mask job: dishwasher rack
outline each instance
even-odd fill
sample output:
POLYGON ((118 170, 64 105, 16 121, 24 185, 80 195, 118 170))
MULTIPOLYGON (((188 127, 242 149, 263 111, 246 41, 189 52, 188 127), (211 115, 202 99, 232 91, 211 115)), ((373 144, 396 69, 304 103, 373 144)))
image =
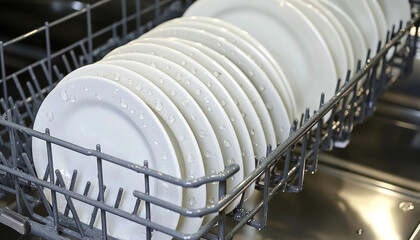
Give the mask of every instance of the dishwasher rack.
POLYGON ((360 123, 373 114, 377 98, 394 82, 411 73, 417 45, 420 16, 418 12, 420 4, 419 0, 411 1, 413 12, 412 20, 394 27, 393 31, 388 33, 386 44, 378 43, 378 48, 368 51, 366 61, 359 61, 357 74, 347 73, 347 79, 337 81, 336 95, 327 101, 320 95, 320 108, 314 111, 307 109, 300 120, 295 120, 292 125, 289 138, 279 146, 267 147, 267 157, 256 160, 256 169, 248 176, 230 193, 226 193, 226 181, 238 171, 238 165, 234 164, 226 166, 225 170, 213 175, 203 176, 191 181, 187 181, 169 176, 149 168, 146 160, 143 165, 137 165, 103 153, 99 145, 94 149, 87 149, 54 137, 54 133, 50 133, 48 129, 43 133, 31 129, 37 110, 45 96, 65 74, 63 73, 100 59, 112 49, 138 37, 161 22, 179 15, 190 5, 192 1, 164 0, 156 0, 150 5, 141 8, 140 0, 136 0, 136 13, 127 16, 126 0, 121 0, 122 19, 96 32, 92 32, 92 11, 105 4, 109 4, 110 0, 102 0, 70 15, 42 27, 32 32, 5 43, 0 42, 1 85, 3 89, 3 96, 0 100, 1 109, 0 126, 0 196, 11 195, 16 198, 17 209, 0 208, 0 223, 8 225, 22 234, 31 234, 47 239, 113 239, 107 232, 106 213, 113 214, 146 227, 146 238, 150 240, 156 230, 180 239, 231 239, 245 224, 260 229, 265 228, 270 200, 279 192, 297 193, 302 190, 306 171, 314 174, 317 170, 318 155, 319 151, 327 151, 335 147, 343 147, 349 142, 353 126, 360 123), (186 209, 149 195, 148 188, 149 178, 153 178, 186 188, 192 188, 211 183, 217 183, 219 187, 219 200, 212 205, 202 209, 186 209), (124 189, 120 189, 112 206, 104 203, 105 186, 103 181, 102 166, 104 161, 135 172, 145 179, 146 190, 130 192, 138 199, 132 213, 118 209, 124 189), (65 185, 61 173, 53 168, 54 160, 51 149, 54 144, 89 157, 98 164, 98 183, 87 182, 84 194, 73 192, 74 185, 77 179, 77 170, 74 171, 69 186, 65 185), (27 39, 37 34, 45 34, 46 50, 46 57, 10 75, 6 75, 5 66, 4 49, 24 39, 27 39), (150 220, 151 203, 188 217, 200 217, 213 213, 218 213, 195 234, 185 234, 165 227, 150 220), (86 16, 87 31, 86 37, 65 48, 53 53, 51 49, 50 29, 59 27, 61 23, 82 15, 86 16), (30 146, 33 137, 45 141, 49 164, 45 172, 36 174, 33 166, 30 146), (245 190, 250 187, 252 182, 256 182, 256 188, 263 192, 263 199, 250 209, 245 209, 243 198, 245 190), (94 207, 90 224, 81 223, 73 203, 76 199, 94 207), (388 60, 386 56, 391 49, 395 49, 404 35, 409 36, 405 46, 388 60), (67 202, 65 213, 59 213, 56 198, 57 194, 63 194, 67 202), (235 198, 241 198, 239 206, 231 213, 226 213, 225 209, 235 198), (99 184, 99 193, 96 199, 87 196, 92 184, 99 184), (136 215, 141 202, 145 202, 146 218, 136 215), (97 214, 101 214, 101 230, 93 227, 97 214), (227 217, 238 221, 232 229, 226 228, 227 217), (44 193, 44 188, 52 191, 52 204, 48 202, 44 193), (147 14, 153 14, 153 20, 143 23, 141 17, 147 14), (135 30, 128 33, 128 24, 136 24, 135 30), (323 116, 331 112, 331 118, 324 123, 323 116), (94 41, 99 39, 103 41, 94 45, 94 41))

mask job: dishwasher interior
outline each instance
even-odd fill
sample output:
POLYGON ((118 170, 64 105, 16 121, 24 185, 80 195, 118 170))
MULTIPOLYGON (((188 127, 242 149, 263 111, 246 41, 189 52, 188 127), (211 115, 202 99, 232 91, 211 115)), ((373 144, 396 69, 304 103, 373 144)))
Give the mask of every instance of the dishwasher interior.
MULTIPOLYGON (((272 192, 273 198, 267 205, 265 187, 269 181, 260 180, 259 190, 251 199, 244 203, 243 209, 251 210, 244 215, 250 213, 259 203, 263 203, 262 209, 249 222, 251 226, 246 225, 229 237, 236 239, 401 239, 420 240, 420 76, 420 51, 414 51, 412 73, 399 79, 394 84, 392 77, 389 81, 390 86, 375 102, 374 113, 360 124, 356 125, 344 142, 350 141, 345 148, 335 148, 331 151, 321 151, 317 159, 308 161, 307 167, 316 166, 310 171, 301 171, 305 176, 303 188, 296 191, 283 188, 272 192)), ((45 58, 45 51, 50 51, 54 54, 85 35, 93 27, 93 34, 98 38, 90 44, 100 47, 89 50, 89 41, 83 41, 76 44, 75 54, 80 55, 79 60, 89 62, 89 57, 99 58, 114 47, 166 20, 181 15, 183 7, 189 5, 192 1, 123 1, 91 1, 92 6, 104 4, 104 9, 99 15, 92 11, 93 25, 85 24, 85 7, 92 7, 78 1, 59 1, 52 3, 39 2, 39 9, 46 9, 46 4, 56 15, 46 17, 59 18, 76 11, 81 16, 74 24, 82 25, 80 29, 69 24, 62 28, 77 30, 50 32, 57 36, 50 46, 45 47, 43 32, 49 25, 44 25, 40 39, 17 44, 5 49, 6 72, 10 74, 24 68, 36 59, 45 58), (112 10, 122 5, 122 11, 115 14, 116 23, 112 25, 96 20, 108 14, 113 19, 112 10), (109 26, 110 36, 95 35, 95 31, 109 26), (142 15, 135 12, 141 2, 142 15), (140 30, 135 26, 141 26, 140 30)), ((17 233, 16 229, 24 229, 25 218, 20 215, 11 218, 15 223, 8 223, 3 211, 0 215, 0 231, 10 239, 34 239, 43 238, 60 239, 56 235, 48 236, 49 231, 39 230, 34 236, 28 231, 17 233), (15 226, 14 230, 6 225, 15 226)), ((5 194, 0 200, 1 209, 17 210, 16 198, 8 181, 1 183, 1 188, 5 194)), ((1 36, 5 42, 29 30, 23 29, 19 33, 8 25, 1 25, 1 36)), ((234 229, 242 219, 238 210, 235 215, 225 218, 226 229, 234 229)), ((11 79, 8 94, 14 98, 19 99, 21 95, 11 79)), ((215 227, 202 237, 215 240, 220 232, 220 228, 215 227)), ((299 174, 292 174, 291 178, 281 184, 293 186, 300 178, 299 174)), ((46 20, 43 12, 39 11, 36 21, 32 19, 33 24, 39 24, 46 20)), ((27 4, 16 1, 16 6, 1 8, 8 12, 27 4)), ((5 155, 12 155, 11 147, 5 144, 0 149, 5 155)), ((271 165, 267 163, 258 176, 270 172, 271 165)), ((412 37, 413 49, 417 49, 417 35, 415 31, 412 37)), ((52 68, 48 69, 59 78, 61 73, 52 68)), ((28 17, 32 9, 28 7, 22 17, 28 17)), ((24 99, 17 108, 25 109, 24 99)), ((72 238, 78 238, 77 235, 67 234, 72 238)), ((303 138, 297 136, 295 143, 303 138)), ((48 226, 52 220, 43 222, 48 226)), ((41 86, 50 84, 46 80, 41 86)), ((49 61, 43 61, 47 68, 49 61)), ((307 125, 306 130, 310 130, 312 126, 307 125)), ((279 163, 280 168, 284 167, 284 163, 279 163)), ((284 147, 283 155, 289 147, 284 147)), ((3 178, 5 169, 1 169, 3 178)), ((300 166, 295 166, 297 173, 300 166)), ((58 63, 58 67, 65 68, 58 63)))

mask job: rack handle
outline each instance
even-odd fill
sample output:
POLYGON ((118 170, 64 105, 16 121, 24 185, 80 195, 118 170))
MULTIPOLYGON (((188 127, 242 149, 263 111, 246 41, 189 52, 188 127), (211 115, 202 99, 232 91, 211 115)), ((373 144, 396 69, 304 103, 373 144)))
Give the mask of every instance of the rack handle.
POLYGON ((0 223, 6 225, 21 234, 26 234, 30 232, 30 224, 27 217, 25 217, 7 208, 0 208, 0 223))

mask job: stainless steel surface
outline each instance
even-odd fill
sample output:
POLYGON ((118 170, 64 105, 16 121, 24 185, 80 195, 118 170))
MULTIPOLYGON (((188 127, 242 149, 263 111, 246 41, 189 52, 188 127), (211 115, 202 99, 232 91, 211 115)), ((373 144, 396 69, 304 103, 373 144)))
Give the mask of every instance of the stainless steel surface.
MULTIPOLYGON (((306 239, 366 239, 397 240, 409 239, 414 232, 420 220, 420 193, 407 190, 387 183, 344 171, 321 164, 318 173, 307 177, 305 181, 304 190, 298 194, 278 194, 269 207, 269 217, 267 227, 260 231, 247 226, 234 239, 306 239), (412 206, 404 209, 404 204, 412 206)), ((262 196, 254 195, 255 199, 262 196)))

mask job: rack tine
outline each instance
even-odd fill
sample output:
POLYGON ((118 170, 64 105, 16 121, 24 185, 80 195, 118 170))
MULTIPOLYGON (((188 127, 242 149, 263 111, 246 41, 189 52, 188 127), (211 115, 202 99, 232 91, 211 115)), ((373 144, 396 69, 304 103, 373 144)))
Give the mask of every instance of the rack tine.
MULTIPOLYGON (((150 194, 149 177, 147 174, 144 174, 145 186, 145 194, 149 195, 150 194)), ((146 207, 146 220, 151 221, 151 215, 150 202, 146 201, 145 203, 146 207)), ((150 240, 152 236, 152 230, 150 227, 146 227, 146 239, 150 240)), ((146 159, 144 162, 144 167, 147 168, 148 168, 148 162, 146 159)))
MULTIPOLYGON (((35 185, 38 191, 44 206, 50 216, 54 215, 53 214, 50 206, 41 187, 41 186, 38 185, 36 183, 35 185)), ((22 157, 26 165, 30 175, 37 177, 30 162, 28 155, 25 152, 24 154, 23 152, 22 157)), ((1 151, 0 153, 1 154, 1 151)), ((0 157, 1 159, 1 156, 0 157)))
MULTIPOLYGON (((71 198, 68 195, 64 194, 64 198, 65 197, 67 202, 67 206, 69 206, 70 210, 72 213, 72 218, 73 218, 75 222, 79 232, 82 238, 84 238, 85 237, 84 230, 81 223, 76 210, 73 204, 73 202, 71 198)), ((62 188, 64 188, 66 187, 60 171, 58 170, 55 171, 55 172, 57 176, 57 180, 62 188)), ((104 239, 106 239, 105 237, 104 239)))
MULTIPOLYGON (((77 170, 74 170, 72 175, 70 184, 69 189, 71 191, 75 190, 74 189, 75 184, 77 176, 77 170)), ((64 215, 64 216, 68 216, 69 212, 70 209, 68 203, 65 208, 64 215)))
MULTIPOLYGON (((47 68, 45 64, 45 61, 41 61, 41 67, 46 78, 49 84, 49 86, 52 86, 52 73, 50 74, 48 69, 47 68)), ((51 89, 51 87, 48 87, 47 90, 48 93, 51 89)))
POLYGON ((161 22, 160 9, 160 0, 155 0, 155 4, 154 8, 155 12, 155 24, 157 25, 161 22))
MULTIPOLYGON (((89 228, 91 228, 92 230, 94 223, 95 223, 98 210, 98 207, 94 207, 94 210, 92 211, 91 218, 89 224, 89 228)), ((97 202, 98 200, 99 202, 100 194, 98 191, 97 202)), ((106 188, 105 184, 103 187, 103 192, 105 192, 106 188)), ((90 184, 89 185, 90 187, 90 184)))
POLYGON ((27 83, 26 81, 26 85, 30 93, 32 99, 34 102, 36 110, 40 104, 41 104, 37 96, 36 95, 34 88, 33 88, 31 83, 28 81, 27 83))
POLYGON ((25 95, 22 87, 15 73, 14 75, 13 73, 12 77, 19 93, 26 109, 32 121, 34 120, 34 116, 27 101, 26 102, 27 98, 25 95))
MULTIPOLYGON (((313 174, 317 171, 318 159, 319 150, 321 142, 321 134, 323 123, 323 119, 321 118, 317 125, 317 127, 315 135, 315 141, 313 149, 313 153, 312 166, 311 165, 307 170, 313 174)), ((320 109, 324 104, 325 98, 325 94, 323 93, 321 94, 320 103, 320 109)))
POLYGON ((65 54, 62 54, 61 57, 67 72, 68 73, 70 73, 72 71, 68 60, 65 54))
MULTIPOLYGON (((286 155, 286 159, 285 161, 283 170, 281 180, 286 181, 288 176, 289 167, 292 156, 292 147, 289 147, 287 150, 286 155)), ((295 131, 296 131, 298 122, 299 121, 295 120, 290 128, 289 138, 295 131)), ((287 190, 287 184, 284 184, 282 188, 283 192, 287 190)))
MULTIPOLYGON (((6 78, 5 62, 4 57, 4 50, 3 41, 0 41, 0 56, 1 68, 2 76, 1 74, 2 80, 3 94, 3 98, 7 99, 8 97, 7 85, 6 78)), ((7 102, 5 102, 6 106, 7 109, 7 102)))
POLYGON ((72 51, 71 49, 70 54, 71 58, 75 67, 75 68, 79 68, 81 66, 77 60, 76 55, 73 49, 72 51))
POLYGON ((87 33, 88 51, 87 61, 90 65, 93 61, 93 45, 92 32, 91 13, 91 9, 90 4, 87 4, 86 6, 86 10, 87 28, 87 33))
POLYGON ((53 89, 52 88, 53 83, 52 80, 52 74, 51 49, 50 38, 49 27, 49 23, 47 22, 45 22, 45 35, 46 43, 47 55, 48 73, 48 77, 47 79, 49 83, 49 90, 53 89))
POLYGON ((141 1, 139 0, 137 0, 135 1, 136 5, 135 4, 136 12, 136 26, 137 36, 140 36, 142 34, 141 25, 141 16, 140 18, 141 11, 140 13, 141 7, 141 1))
POLYGON ((121 0, 122 22, 122 39, 123 43, 126 43, 127 41, 127 13, 126 0, 121 0))
POLYGON ((119 191, 118 191, 116 200, 114 206, 114 208, 119 208, 119 207, 121 200, 123 192, 123 188, 119 188, 119 191))
MULTIPOLYGON (((13 129, 12 128, 8 128, 9 138, 11 146, 12 159, 13 167, 14 170, 17 170, 18 163, 17 162, 17 152, 16 147, 15 134, 13 129)), ((18 178, 15 176, 12 177, 15 188, 16 194, 16 201, 18 213, 22 214, 22 209, 20 199, 21 198, 20 195, 19 189, 18 178)), ((10 109, 6 111, 7 120, 10 121, 12 121, 12 116, 11 111, 10 109)))
MULTIPOLYGON (((103 176, 103 171, 102 160, 101 158, 97 158, 97 169, 98 173, 99 193, 99 201, 103 203, 104 201, 104 192, 103 185, 104 187, 103 176)), ((102 209, 101 210, 101 219, 102 231, 102 235, 103 239, 106 239, 107 238, 107 234, 106 215, 106 211, 102 209)), ((97 152, 101 152, 101 148, 100 144, 97 144, 96 146, 96 150, 97 152)))
POLYGON ((57 66, 58 65, 54 65, 53 67, 54 73, 55 73, 58 80, 59 82, 63 77, 64 79, 64 76, 59 70, 57 66))
MULTIPOLYGON (((54 184, 55 182, 54 171, 52 153, 52 146, 51 142, 46 141, 47 151, 48 165, 50 178, 50 182, 54 184)), ((51 191, 53 210, 54 228, 57 233, 58 231, 58 224, 59 226, 58 217, 58 212, 57 199, 56 192, 53 190, 51 190, 51 191)), ((50 130, 47 128, 46 127, 45 133, 46 135, 50 135, 50 130)))

